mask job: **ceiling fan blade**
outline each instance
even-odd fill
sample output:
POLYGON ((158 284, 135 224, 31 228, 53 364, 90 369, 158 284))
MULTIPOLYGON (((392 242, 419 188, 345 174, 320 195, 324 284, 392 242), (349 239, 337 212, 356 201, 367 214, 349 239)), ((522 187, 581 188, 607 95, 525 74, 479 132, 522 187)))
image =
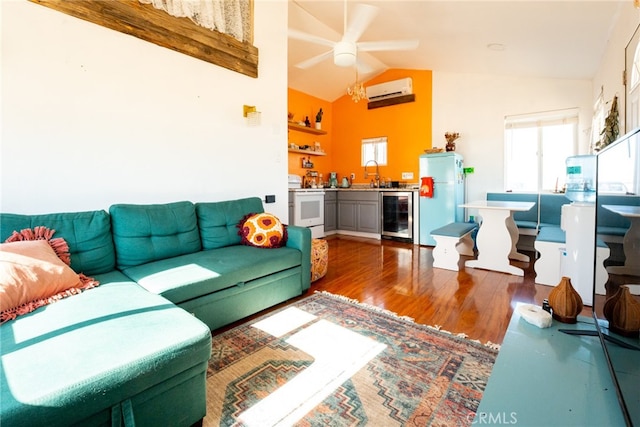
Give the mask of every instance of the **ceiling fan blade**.
POLYGON ((363 4, 356 4, 352 15, 346 27, 342 40, 354 43, 358 40, 378 13, 379 8, 374 6, 363 4))
POLYGON ((288 37, 299 40, 314 43, 331 47, 333 47, 335 43, 333 41, 294 29, 288 29, 288 37))
POLYGON ((295 65, 297 68, 306 69, 311 67, 319 63, 333 55, 333 49, 328 51, 301 62, 295 65))
POLYGON ((372 73, 373 69, 370 65, 363 61, 359 59, 358 59, 356 63, 356 65, 358 73, 363 74, 367 74, 372 73))
POLYGON ((358 51, 379 51, 402 50, 413 50, 417 48, 419 44, 419 40, 389 40, 385 41, 359 42, 358 41, 357 46, 358 51))

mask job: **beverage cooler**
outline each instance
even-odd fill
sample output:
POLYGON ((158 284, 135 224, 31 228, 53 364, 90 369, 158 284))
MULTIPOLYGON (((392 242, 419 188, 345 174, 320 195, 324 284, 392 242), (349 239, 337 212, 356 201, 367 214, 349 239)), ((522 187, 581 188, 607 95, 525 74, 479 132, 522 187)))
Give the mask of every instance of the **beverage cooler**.
POLYGON ((413 192, 409 191, 383 191, 381 194, 382 220, 382 230, 381 234, 382 238, 400 240, 400 241, 413 242, 413 192))

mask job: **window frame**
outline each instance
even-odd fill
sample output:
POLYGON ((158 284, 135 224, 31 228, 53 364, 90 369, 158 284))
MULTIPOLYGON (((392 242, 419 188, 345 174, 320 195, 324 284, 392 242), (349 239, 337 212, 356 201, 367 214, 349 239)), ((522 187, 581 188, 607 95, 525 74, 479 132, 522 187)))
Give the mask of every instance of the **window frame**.
POLYGON ((388 163, 388 138, 385 136, 381 137, 363 138, 361 142, 361 166, 364 167, 368 162, 374 161, 380 166, 386 166, 388 163), (366 145, 373 145, 374 158, 370 158, 366 157, 366 145), (383 151, 378 149, 384 147, 383 151))
POLYGON ((640 24, 636 29, 632 37, 625 48, 625 88, 626 94, 625 117, 625 132, 629 132, 640 125, 640 24))
POLYGON ((547 192, 557 190, 560 183, 556 182, 556 188, 545 188, 544 183, 544 171, 543 128, 546 127, 564 124, 572 124, 572 136, 573 140, 570 149, 571 155, 578 155, 578 138, 579 108, 569 108, 567 109, 534 113, 505 116, 504 153, 504 183, 505 191, 524 192, 547 192), (513 129, 519 129, 529 128, 535 128, 537 132, 536 150, 536 166, 537 180, 535 189, 521 189, 509 188, 513 179, 510 180, 508 163, 512 149, 512 142, 508 133, 513 129))

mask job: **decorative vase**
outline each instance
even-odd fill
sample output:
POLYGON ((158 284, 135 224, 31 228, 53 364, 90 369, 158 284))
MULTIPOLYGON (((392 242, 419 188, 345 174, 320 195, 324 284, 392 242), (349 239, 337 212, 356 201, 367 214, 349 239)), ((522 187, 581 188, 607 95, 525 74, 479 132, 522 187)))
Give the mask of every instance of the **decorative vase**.
POLYGON ((553 310, 553 318, 564 323, 576 323, 578 314, 583 310, 583 303, 581 298, 577 291, 572 286, 570 278, 565 276, 561 278, 560 282, 550 293, 548 299, 550 305, 553 310))
POLYGON ((603 308, 603 313, 605 317, 609 322, 609 329, 614 332, 624 336, 634 338, 640 336, 640 304, 630 292, 628 286, 620 286, 618 290, 614 295, 607 299, 603 308))
POLYGON ((456 147, 454 142, 448 142, 445 147, 447 152, 451 152, 456 150, 455 149, 456 147))

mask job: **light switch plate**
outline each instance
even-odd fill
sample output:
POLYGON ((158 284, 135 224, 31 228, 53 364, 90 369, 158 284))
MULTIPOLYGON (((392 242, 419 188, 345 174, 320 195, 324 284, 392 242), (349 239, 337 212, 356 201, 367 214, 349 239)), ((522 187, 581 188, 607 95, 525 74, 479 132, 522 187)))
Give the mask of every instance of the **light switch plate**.
POLYGON ((413 172, 402 172, 402 178, 403 180, 408 179, 413 179, 414 177, 414 176, 413 172))

